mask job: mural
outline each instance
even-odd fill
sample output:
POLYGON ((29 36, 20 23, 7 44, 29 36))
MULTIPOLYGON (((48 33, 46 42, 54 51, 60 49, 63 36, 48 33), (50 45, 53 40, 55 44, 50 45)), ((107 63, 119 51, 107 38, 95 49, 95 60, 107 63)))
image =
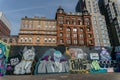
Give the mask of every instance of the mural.
POLYGON ((29 50, 26 46, 23 51, 23 56, 21 62, 15 66, 14 70, 14 74, 27 74, 33 72, 31 71, 33 60, 34 62, 35 55, 35 51, 33 47, 30 49, 29 50))
MULTIPOLYGON (((81 73, 79 74, 88 73, 92 73, 111 72, 119 72, 120 70, 120 54, 119 52, 115 52, 116 54, 116 60, 112 60, 112 58, 111 53, 113 48, 109 47, 102 47, 104 46, 98 47, 89 46, 91 47, 82 46, 84 47, 75 46, 71 46, 67 47, 63 46, 33 46, 35 47, 29 46, 11 46, 10 49, 10 54, 9 51, 9 47, 2 43, 2 45, 0 42, 0 75, 6 75, 4 74, 10 75, 10 74, 14 75, 18 75, 23 74, 23 75, 30 74, 35 74, 33 75, 39 74, 64 73, 81 73), (6 71, 7 69, 7 73, 6 71)), ((120 50, 118 49, 120 48, 115 48, 116 51, 120 50)))
POLYGON ((1 41, 0 42, 0 76, 4 76, 6 74, 7 64, 9 53, 9 48, 10 46, 5 43, 1 41))
POLYGON ((52 49, 47 50, 40 60, 38 62, 36 66, 35 74, 44 73, 53 73, 68 72, 69 70, 69 68, 68 63, 66 59, 59 50, 55 50, 54 48, 52 49))
POLYGON ((93 60, 91 64, 90 74, 91 73, 106 73, 107 71, 107 69, 105 68, 101 68, 99 62, 97 60, 93 60))
POLYGON ((103 60, 111 60, 111 58, 110 54, 107 50, 107 48, 106 50, 103 46, 102 49, 102 50, 100 54, 100 59, 103 60))
POLYGON ((116 72, 120 72, 120 46, 116 46, 115 48, 115 52, 114 50, 116 59, 117 65, 117 66, 115 70, 116 72))
POLYGON ((80 48, 79 47, 75 48, 69 48, 69 50, 67 46, 66 49, 65 53, 68 57, 69 56, 70 59, 87 59, 87 54, 80 48))
MULTIPOLYGON (((68 61, 69 59, 70 73, 89 73, 88 70, 90 69, 90 65, 88 59, 87 61, 88 57, 88 54, 85 52, 84 51, 83 47, 68 47, 70 48, 67 47, 65 52, 66 56, 69 56, 68 61)), ((87 49, 87 48, 86 47, 86 49, 87 49)))
POLYGON ((90 53, 90 59, 93 60, 99 60, 99 53, 90 53))
POLYGON ((82 59, 73 59, 69 60, 69 62, 70 66, 69 64, 70 68, 70 73, 89 73, 89 69, 91 69, 91 67, 88 60, 82 59))

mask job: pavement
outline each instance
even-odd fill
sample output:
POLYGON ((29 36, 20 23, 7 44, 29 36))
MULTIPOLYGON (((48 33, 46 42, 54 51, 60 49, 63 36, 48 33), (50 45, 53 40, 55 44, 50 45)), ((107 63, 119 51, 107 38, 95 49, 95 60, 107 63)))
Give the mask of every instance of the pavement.
POLYGON ((120 80, 120 73, 98 73, 96 74, 46 74, 32 75, 10 75, 2 77, 0 77, 0 80, 120 80))

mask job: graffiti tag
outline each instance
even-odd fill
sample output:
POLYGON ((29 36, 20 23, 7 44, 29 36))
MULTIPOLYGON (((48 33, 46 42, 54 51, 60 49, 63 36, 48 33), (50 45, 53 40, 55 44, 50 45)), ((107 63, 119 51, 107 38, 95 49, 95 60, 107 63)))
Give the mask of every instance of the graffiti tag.
POLYGON ((78 71, 79 72, 84 71, 87 70, 85 71, 89 70, 90 67, 89 64, 88 60, 80 59, 71 59, 70 61, 69 59, 70 67, 70 71, 78 71))

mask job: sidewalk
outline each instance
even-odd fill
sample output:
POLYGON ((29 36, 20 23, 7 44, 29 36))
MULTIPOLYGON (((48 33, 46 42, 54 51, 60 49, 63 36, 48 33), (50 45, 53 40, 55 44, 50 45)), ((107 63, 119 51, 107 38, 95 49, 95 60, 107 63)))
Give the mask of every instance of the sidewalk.
POLYGON ((102 74, 46 74, 32 75, 13 75, 1 77, 0 76, 0 80, 120 80, 120 73, 104 73, 102 74))

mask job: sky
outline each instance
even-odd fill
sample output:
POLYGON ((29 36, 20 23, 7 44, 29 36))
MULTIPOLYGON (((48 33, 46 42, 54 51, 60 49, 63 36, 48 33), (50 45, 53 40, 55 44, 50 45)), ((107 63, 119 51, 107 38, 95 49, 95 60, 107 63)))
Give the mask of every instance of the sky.
POLYGON ((43 16, 49 19, 55 19, 55 15, 56 11, 59 6, 62 6, 66 12, 75 12, 75 7, 78 1, 79 0, 0 0, 0 11, 2 11, 5 15, 9 21, 12 25, 11 30, 11 35, 18 35, 20 27, 21 19, 21 18, 26 16, 30 18, 33 18, 35 16, 43 17, 43 16))
MULTIPOLYGON (((75 12, 75 7, 78 1, 79 0, 0 0, 0 11, 2 11, 5 15, 9 21, 12 25, 11 30, 11 35, 18 35, 20 27, 21 19, 21 18, 26 16, 32 18, 35 16, 44 17, 48 18, 49 19, 55 19, 55 15, 56 11, 59 6, 62 6, 66 12, 75 12)), ((120 1, 120 0, 117 0, 119 1, 120 1)))

